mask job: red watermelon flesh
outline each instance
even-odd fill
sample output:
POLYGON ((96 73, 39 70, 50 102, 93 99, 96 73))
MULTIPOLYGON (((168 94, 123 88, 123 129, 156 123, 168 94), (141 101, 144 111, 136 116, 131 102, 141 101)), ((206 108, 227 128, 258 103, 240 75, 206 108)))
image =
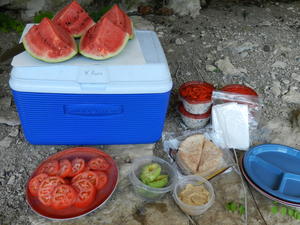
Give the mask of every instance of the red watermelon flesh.
POLYGON ((34 57, 41 60, 48 62, 59 62, 67 60, 71 58, 76 55, 78 51, 76 43, 74 39, 70 34, 47 18, 45 18, 37 25, 35 25, 27 32, 22 41, 26 50, 34 57))
POLYGON ((95 24, 95 23, 90 17, 85 10, 81 7, 79 3, 75 1, 73 1, 68 5, 58 12, 53 19, 54 22, 62 27, 68 31, 72 36, 77 37, 81 37, 89 28, 95 24))
POLYGON ((81 54, 87 57, 92 58, 97 60, 101 60, 109 58, 114 56, 120 53, 123 49, 128 41, 129 37, 128 33, 125 32, 117 26, 112 23, 108 18, 104 18, 88 30, 82 37, 80 41, 79 50, 81 54))
POLYGON ((134 35, 133 30, 133 25, 131 20, 125 12, 121 10, 117 4, 115 4, 108 12, 104 14, 100 21, 104 19, 105 18, 109 19, 110 21, 129 34, 129 38, 132 39, 133 39, 134 35))

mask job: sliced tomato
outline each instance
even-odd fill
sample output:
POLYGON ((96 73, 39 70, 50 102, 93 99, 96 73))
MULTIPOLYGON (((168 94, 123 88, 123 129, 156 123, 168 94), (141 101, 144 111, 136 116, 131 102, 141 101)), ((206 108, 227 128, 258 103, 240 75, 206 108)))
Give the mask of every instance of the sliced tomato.
POLYGON ((59 161, 59 166, 60 168, 57 174, 59 176, 63 178, 68 176, 72 171, 72 166, 71 162, 67 159, 64 159, 59 161))
POLYGON ((45 173, 51 176, 57 175, 57 174, 59 170, 59 164, 58 160, 54 160, 47 162, 42 165, 38 172, 39 173, 45 173))
POLYGON ((37 196, 38 195, 38 191, 39 187, 43 180, 47 178, 49 176, 45 173, 42 173, 32 178, 29 182, 29 189, 30 193, 34 196, 37 196))
POLYGON ((99 190, 103 188, 107 183, 108 181, 108 177, 106 173, 102 171, 96 171, 94 172, 98 175, 99 179, 98 185, 96 187, 97 190, 99 190))
POLYGON ((85 179, 80 179, 73 183, 72 184, 72 185, 78 193, 77 198, 74 204, 75 207, 81 208, 85 208, 89 206, 95 199, 96 193, 96 189, 92 183, 89 180, 85 179))
POLYGON ((39 187, 38 192, 38 198, 40 202, 46 206, 50 206, 52 202, 51 199, 52 199, 52 195, 51 195, 54 189, 57 185, 64 184, 65 182, 61 177, 55 176, 51 176, 43 180, 39 187))
POLYGON ((75 203, 77 197, 77 193, 72 186, 65 184, 61 184, 57 186, 53 189, 52 196, 51 202, 52 200, 51 206, 55 209, 63 209, 69 207, 75 203))
POLYGON ((90 169, 94 170, 98 170, 102 171, 109 170, 107 169, 111 166, 109 164, 104 157, 98 157, 91 159, 88 163, 88 167, 89 165, 90 169))
POLYGON ((69 175, 70 177, 74 177, 75 176, 83 171, 84 171, 85 167, 85 163, 84 159, 80 158, 75 158, 74 160, 73 158, 71 165, 72 163, 72 170, 70 174, 69 175))
POLYGON ((72 183, 76 182, 78 180, 82 179, 86 179, 90 181, 95 187, 96 188, 99 184, 99 177, 95 172, 91 171, 86 171, 79 173, 79 174, 72 178, 72 183))

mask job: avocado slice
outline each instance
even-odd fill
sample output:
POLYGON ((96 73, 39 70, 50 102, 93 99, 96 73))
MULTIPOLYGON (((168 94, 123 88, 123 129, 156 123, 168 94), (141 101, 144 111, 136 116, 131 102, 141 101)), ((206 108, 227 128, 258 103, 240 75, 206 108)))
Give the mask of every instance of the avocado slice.
POLYGON ((160 175, 161 171, 161 166, 157 163, 152 163, 143 167, 142 171, 140 175, 140 178, 143 183, 147 184, 153 181, 160 175))
POLYGON ((168 175, 159 175, 155 180, 149 183, 148 182, 148 186, 155 188, 161 188, 165 187, 168 183, 168 175))

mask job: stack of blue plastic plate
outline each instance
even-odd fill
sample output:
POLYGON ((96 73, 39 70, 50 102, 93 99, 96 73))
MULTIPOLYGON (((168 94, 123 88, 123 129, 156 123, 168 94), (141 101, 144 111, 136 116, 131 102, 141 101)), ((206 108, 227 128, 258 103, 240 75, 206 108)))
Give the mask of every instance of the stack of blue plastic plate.
POLYGON ((266 197, 286 205, 300 207, 300 150, 295 149, 287 146, 275 144, 264 144, 252 148, 247 152, 245 154, 241 160, 240 165, 241 171, 245 178, 249 183, 249 184, 266 197))

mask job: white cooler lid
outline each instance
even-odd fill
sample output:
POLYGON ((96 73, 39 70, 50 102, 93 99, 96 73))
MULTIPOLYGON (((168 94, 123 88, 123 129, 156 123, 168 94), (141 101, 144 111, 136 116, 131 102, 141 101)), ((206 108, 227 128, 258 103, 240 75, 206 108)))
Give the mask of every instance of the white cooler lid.
MULTIPOLYGON (((172 82, 167 63, 164 53, 156 34, 151 31, 136 31, 135 39, 129 41, 121 53, 113 58, 101 61, 86 58, 78 54, 73 58, 67 61, 59 63, 47 63, 36 59, 31 56, 25 51, 14 57, 11 63, 13 67, 9 83, 11 88, 16 91, 32 92, 55 93, 108 94, 157 93, 168 92, 172 87, 172 82)), ((28 24, 24 30, 22 36, 26 33, 33 24, 28 24)))

